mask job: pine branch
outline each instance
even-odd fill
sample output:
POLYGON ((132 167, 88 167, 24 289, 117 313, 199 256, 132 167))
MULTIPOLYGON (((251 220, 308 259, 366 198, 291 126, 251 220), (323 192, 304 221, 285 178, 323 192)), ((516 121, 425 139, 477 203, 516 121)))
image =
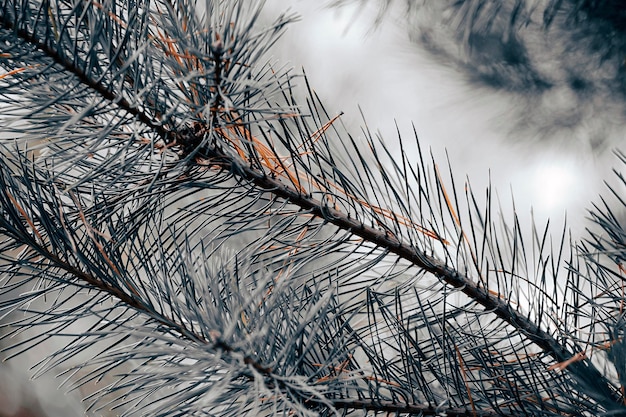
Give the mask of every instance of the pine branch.
MULTIPOLYGON (((346 214, 332 208, 315 199, 303 196, 301 192, 265 174, 241 165, 232 158, 216 149, 203 149, 203 156, 208 158, 211 165, 218 165, 223 169, 234 172, 263 190, 268 190, 275 195, 288 201, 301 209, 386 250, 418 267, 439 277, 451 286, 460 290, 487 310, 520 331, 557 362, 566 362, 578 354, 569 350, 536 324, 516 311, 509 302, 491 294, 490 290, 438 259, 418 251, 414 246, 404 243, 388 230, 383 230, 368 226, 346 214)), ((621 399, 614 389, 595 368, 587 358, 568 365, 568 370, 573 373, 575 378, 584 384, 585 391, 602 403, 609 399, 619 404, 621 399), (593 381, 593 386, 584 381, 593 381)), ((202 138, 195 138, 194 142, 200 143, 202 138)))
MULTIPOLYGON (((581 245, 583 268, 574 253, 567 261, 565 232, 553 251, 546 231, 527 249, 515 217, 512 228, 493 219, 490 192, 483 207, 466 183, 465 201, 458 196, 452 173, 450 190, 434 160, 429 170, 418 144, 398 138, 399 152, 364 129, 365 143, 358 143, 341 125, 341 114, 331 118, 309 87, 302 102, 289 72, 276 71, 262 61, 290 18, 280 18, 266 29, 258 29, 259 8, 248 10, 245 2, 205 3, 203 11, 186 1, 76 3, 5 0, 0 8, 0 65, 8 71, 0 77, 0 92, 13 109, 2 119, 4 132, 16 136, 4 142, 0 173, 2 286, 5 339, 19 338, 3 350, 12 357, 43 344, 51 337, 67 337, 68 343, 37 365, 38 374, 64 366, 70 388, 84 387, 121 366, 118 379, 104 390, 115 396, 111 405, 102 397, 94 396, 93 408, 120 407, 127 413, 161 415, 293 413, 300 415, 327 415, 362 411, 436 415, 619 415, 624 409, 620 367, 617 380, 605 369, 607 363, 620 364, 622 328, 614 313, 624 298, 614 297, 600 305, 599 294, 611 294, 619 280, 613 264, 598 263, 586 245, 581 245), (73 364, 72 357, 86 354, 91 360, 73 364), (85 323, 85 332, 71 327, 85 323)), ((612 244, 597 237, 593 243, 599 252, 612 244)))
MULTIPOLYGON (((157 132, 163 139, 167 138, 167 131, 150 117, 135 106, 128 102, 125 98, 118 95, 104 85, 93 79, 73 62, 60 54, 58 50, 54 49, 47 40, 38 38, 35 33, 30 33, 24 28, 16 27, 15 22, 11 20, 5 11, 2 15, 2 28, 6 30, 10 30, 14 31, 17 37, 40 51, 53 62, 75 77, 88 88, 100 95, 102 98, 119 107, 128 113, 135 117, 153 131, 157 132)), ((6 8, 6 4, 3 4, 3 8, 6 8)))

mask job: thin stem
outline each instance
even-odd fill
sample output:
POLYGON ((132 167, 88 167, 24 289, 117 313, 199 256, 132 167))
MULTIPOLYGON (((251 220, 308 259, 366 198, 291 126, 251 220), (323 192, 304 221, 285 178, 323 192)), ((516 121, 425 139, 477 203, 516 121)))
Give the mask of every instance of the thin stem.
POLYGON ((461 408, 434 407, 430 405, 420 404, 399 404, 395 402, 385 401, 366 400, 332 400, 333 406, 338 409, 347 409, 394 413, 395 414, 407 414, 425 416, 438 416, 459 417, 513 417, 515 414, 504 413, 501 411, 491 411, 469 410, 461 408))

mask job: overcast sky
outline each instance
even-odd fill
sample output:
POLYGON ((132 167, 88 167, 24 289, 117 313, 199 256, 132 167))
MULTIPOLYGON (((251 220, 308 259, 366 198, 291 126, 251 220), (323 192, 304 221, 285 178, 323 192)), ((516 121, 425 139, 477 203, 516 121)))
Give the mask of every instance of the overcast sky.
MULTIPOLYGON (((356 133, 360 119, 357 105, 362 108, 371 129, 380 131, 386 136, 395 137, 395 120, 408 139, 412 134, 411 122, 415 123, 422 145, 432 149, 439 164, 444 165, 447 151, 457 180, 462 181, 467 173, 477 194, 482 195, 489 178, 508 210, 512 189, 518 213, 524 221, 529 221, 531 205, 540 224, 550 217, 558 226, 562 221, 564 211, 568 211, 568 223, 576 230, 582 230, 586 207, 603 189, 602 180, 610 175, 610 167, 618 163, 610 149, 621 141, 620 126, 606 134, 608 138, 601 149, 591 153, 592 135, 598 135, 598 128, 588 127, 604 109, 592 107, 583 114, 575 107, 580 105, 567 88, 555 88, 537 98, 535 104, 520 95, 481 86, 469 82, 466 74, 435 60, 409 40, 407 23, 392 17, 377 29, 373 28, 373 10, 358 10, 353 6, 330 10, 310 1, 292 0, 292 9, 300 13, 302 20, 290 27, 277 52, 277 59, 290 61, 297 69, 304 66, 312 86, 322 98, 331 114, 345 110, 344 122, 354 125, 356 133), (522 116, 528 114, 532 128, 512 127, 522 116), (575 126, 562 127, 564 114, 576 119, 575 126)), ((268 10, 281 10, 286 2, 275 0, 270 2, 268 10)), ((614 115, 604 115, 611 123, 615 123, 614 115)))

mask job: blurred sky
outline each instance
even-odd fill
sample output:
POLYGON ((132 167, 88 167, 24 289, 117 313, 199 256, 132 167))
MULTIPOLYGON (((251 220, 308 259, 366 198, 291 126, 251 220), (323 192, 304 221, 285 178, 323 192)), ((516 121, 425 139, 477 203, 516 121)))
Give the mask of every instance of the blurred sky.
MULTIPOLYGON (((489 182, 498 193, 505 212, 512 210, 511 195, 515 197, 515 206, 523 225, 530 223, 531 206, 537 223, 542 225, 549 218, 558 231, 561 227, 565 212, 575 235, 584 231, 586 210, 592 199, 605 190, 602 179, 613 178, 609 168, 620 165, 610 150, 621 142, 621 125, 601 134, 609 136, 600 149, 594 148, 592 137, 598 129, 587 126, 590 120, 597 120, 599 109, 592 108, 583 117, 575 113, 578 102, 566 88, 555 88, 537 98, 541 102, 535 103, 517 94, 477 85, 455 68, 442 64, 409 40, 407 22, 390 14, 380 26, 373 25, 378 9, 352 5, 330 10, 320 2, 291 0, 291 9, 301 14, 301 21, 292 25, 277 49, 276 57, 280 62, 289 61, 298 70, 303 66, 312 85, 332 115, 345 110, 343 119, 357 134, 361 121, 359 105, 371 130, 380 130, 385 137, 396 138, 396 121, 403 135, 410 140, 413 134, 411 123, 415 124, 422 146, 432 149, 438 164, 445 166, 447 152, 457 181, 462 185, 467 173, 475 193, 481 196, 489 182), (577 117, 574 127, 562 127, 558 119, 566 111, 577 117), (529 113, 534 126, 526 128, 515 124, 523 112, 529 113)), ((267 5, 270 13, 284 9, 289 2, 273 0, 267 5)), ((614 125, 616 118, 606 113, 607 120, 614 125)))

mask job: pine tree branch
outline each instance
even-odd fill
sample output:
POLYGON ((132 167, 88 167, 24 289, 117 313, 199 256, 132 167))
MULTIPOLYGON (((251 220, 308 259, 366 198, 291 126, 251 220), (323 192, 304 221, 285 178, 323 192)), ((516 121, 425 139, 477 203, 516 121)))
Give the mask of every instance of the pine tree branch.
MULTIPOLYGON (((39 244, 34 240, 30 240, 28 235, 22 234, 13 237, 16 241, 26 245, 39 255, 49 260, 53 266, 65 271, 89 287, 108 294, 121 302, 128 307, 142 313, 191 342, 207 346, 214 350, 229 354, 236 353, 243 354, 243 362, 253 368, 258 372, 265 375, 271 375, 272 369, 258 362, 251 356, 243 352, 239 352, 227 343, 220 339, 218 331, 213 335, 215 340, 210 340, 179 323, 149 308, 138 295, 131 295, 118 286, 98 278, 63 260, 56 254, 39 244)), ((2 229, 6 230, 9 235, 16 231, 7 220, 1 218, 0 223, 2 229)), ((6 197, 11 197, 7 192, 7 187, 3 187, 6 197)), ((24 215, 24 211, 19 212, 24 215)))
MULTIPOLYGON (((429 231, 412 219, 410 180, 411 173, 421 187, 420 175, 407 168, 406 155, 402 149, 402 163, 392 167, 401 178, 399 187, 394 187, 393 180, 376 153, 376 148, 369 143, 375 161, 372 169, 365 165, 368 156, 361 152, 349 135, 340 138, 355 171, 364 168, 357 181, 351 181, 340 164, 336 163, 334 151, 324 137, 326 131, 333 128, 334 118, 324 124, 319 119, 322 112, 309 102, 310 115, 303 115, 293 98, 289 79, 272 78, 271 82, 259 81, 263 76, 249 70, 260 55, 255 50, 229 31, 230 24, 246 33, 250 26, 241 25, 227 13, 226 24, 215 25, 224 33, 213 34, 190 29, 193 12, 176 3, 167 2, 169 17, 164 18, 160 9, 157 14, 165 21, 154 22, 156 38, 162 45, 149 52, 157 54, 156 61, 169 70, 165 98, 174 102, 172 114, 168 114, 167 126, 178 126, 176 132, 170 130, 124 98, 124 92, 117 94, 100 82, 104 75, 93 75, 61 53, 67 44, 55 49, 49 39, 38 39, 35 31, 29 32, 10 19, 10 14, 4 12, 0 25, 16 37, 15 43, 24 43, 44 54, 49 64, 58 67, 103 101, 106 107, 113 107, 133 117, 140 126, 162 138, 165 143, 164 149, 152 148, 134 159, 127 159, 125 151, 131 154, 139 144, 132 142, 110 146, 118 151, 91 164, 83 161, 63 172, 68 177, 87 183, 83 190, 77 190, 93 205, 83 210, 78 203, 78 198, 72 198, 79 210, 74 213, 77 229, 70 231, 79 237, 60 236, 63 232, 55 231, 64 220, 62 203, 57 207, 54 202, 73 196, 72 186, 62 186, 63 193, 42 197, 40 190, 31 191, 20 199, 10 193, 24 186, 55 188, 56 174, 54 163, 40 162, 45 168, 30 177, 30 170, 35 171, 36 163, 21 165, 17 171, 22 178, 23 184, 11 183, 3 188, 2 209, 13 218, 0 221, 4 233, 13 237, 13 249, 24 244, 48 260, 55 268, 59 268, 76 278, 80 284, 59 280, 66 284, 94 288, 115 298, 130 309, 146 314, 160 325, 181 337, 227 356, 237 356, 246 368, 240 373, 250 381, 260 374, 266 389, 306 407, 329 410, 333 408, 433 415, 442 412, 459 416, 484 416, 507 415, 491 406, 495 402, 487 395, 498 391, 516 406, 545 407, 548 413, 566 413, 582 404, 590 408, 618 412, 622 410, 622 397, 614 385, 582 353, 567 347, 568 339, 562 341, 541 326, 541 319, 534 321, 515 306, 515 301, 491 290, 483 279, 479 282, 474 280, 469 272, 461 273, 463 265, 454 267, 453 257, 444 246, 445 255, 440 258, 427 252, 428 244, 419 247, 420 238, 448 244, 438 233, 429 231), (153 287, 133 275, 130 282, 119 273, 122 267, 129 268, 129 275, 138 266, 147 265, 151 258, 150 245, 156 246, 164 252, 157 255, 165 258, 167 249, 173 250, 179 244, 190 245, 191 238, 172 239, 165 250, 153 240, 145 239, 146 248, 131 254, 138 259, 128 263, 122 259, 120 247, 129 242, 128 231, 146 225, 140 217, 160 217, 169 207, 177 207, 179 198, 196 197, 195 192, 201 188, 227 190, 210 196, 208 200, 228 197, 227 202, 234 206, 249 204, 250 211, 228 208, 220 212, 220 202, 183 204, 182 214, 171 215, 167 220, 187 228, 209 229, 214 219, 186 224, 186 220, 193 219, 195 209, 201 215, 213 216, 221 222, 212 232, 201 236, 200 240, 208 238, 219 247, 226 239, 244 232, 258 232, 261 223, 268 231, 261 237, 268 240, 255 246, 260 253, 254 255, 254 262, 267 262, 269 270, 277 275, 287 274, 292 266, 296 269, 303 268, 303 264, 314 265, 319 254, 328 254, 336 248, 352 247, 340 255, 346 257, 318 273, 306 270, 292 285, 305 287, 311 283, 320 284, 322 275, 339 280, 343 279, 342 273, 355 275, 374 267, 392 254, 424 273, 437 277, 437 285, 424 291, 432 296, 434 300, 423 304, 416 289, 415 305, 408 314, 417 316, 415 328, 409 328, 409 317, 404 327, 400 295, 392 299, 398 306, 395 312, 382 298, 363 301, 357 298, 366 293, 370 296, 369 284, 380 284, 388 278, 402 276, 391 268, 376 278, 357 279, 353 284, 358 289, 351 288, 340 294, 355 298, 344 301, 339 312, 334 311, 325 320, 343 320, 340 328, 346 331, 351 318, 366 316, 371 322, 357 329, 366 335, 338 338, 337 344, 320 340, 301 330, 313 321, 312 314, 292 320, 297 330, 280 353, 292 360, 285 367, 283 375, 272 365, 256 359, 258 350, 267 349, 275 353, 272 342, 281 337, 263 329, 256 329, 268 346, 256 346, 248 352, 210 333, 194 332, 195 328, 173 312, 169 317, 164 303, 178 301, 179 289, 191 284, 186 281, 180 282, 180 288, 175 288, 167 278, 153 287), (552 358, 567 376, 559 380, 568 382, 567 387, 575 386, 578 391, 569 395, 566 387, 554 394, 544 392, 559 382, 551 383, 551 375, 538 377, 532 373, 545 364, 539 358, 530 370, 526 370, 522 359, 528 351, 525 344, 503 340, 512 347, 521 346, 521 351, 509 352, 506 347, 496 353, 493 361, 480 356, 491 355, 490 349, 499 350, 497 337, 487 333, 494 329, 499 330, 503 327, 482 327, 479 316, 490 314, 498 318, 498 325, 513 327, 519 339, 528 340, 544 354, 552 358), (465 305, 449 311, 446 296, 450 288, 460 291, 485 309, 465 324, 476 324, 481 333, 473 339, 462 332, 455 333, 445 324, 464 312, 465 305), (338 357, 342 360, 359 348, 366 350, 366 340, 378 346, 365 353, 375 374, 382 370, 387 379, 359 378, 359 367, 336 366, 338 357), (350 383, 359 380, 362 386, 345 388, 340 377, 327 392, 318 391, 320 383, 329 379, 323 372, 339 372, 346 370, 350 383), (383 345, 393 351, 393 340, 402 346, 396 350, 404 356, 406 369, 400 369, 396 363, 387 366, 383 345), (450 396, 455 389, 459 399, 446 409, 432 408, 440 401, 431 385, 444 385, 443 395, 450 396), (109 189, 110 184, 126 176, 137 181, 130 181, 131 191, 121 192, 113 198, 107 197, 116 192, 109 189), (373 311, 375 302, 380 305, 387 327, 379 331, 373 311), (344 234, 317 240, 310 237, 324 234, 329 225, 333 225, 344 234), (284 380, 294 375, 305 381, 306 389, 295 389, 284 380), (279 92, 289 105, 283 106, 270 102, 271 92, 279 92), (445 369, 437 373, 431 370, 440 362, 449 367, 457 367, 451 376, 446 375, 445 369), (510 374, 519 376, 521 388, 508 373, 509 354, 518 367, 510 374), (163 173, 163 166, 181 168, 174 179, 168 178, 163 173), (436 365, 429 363, 425 370, 408 366, 430 358, 435 358, 436 365), (102 229, 92 227, 85 219, 86 212, 97 217, 102 229), (488 373, 485 381, 478 379, 471 380, 467 375, 476 370, 488 373), (480 404, 481 409, 474 409, 472 390, 484 395, 480 404), (420 332, 434 339, 432 344, 421 345, 417 339, 420 332), (96 233, 104 234, 107 228, 118 231, 115 238, 105 239, 96 233), (151 296, 157 298, 163 311, 151 311, 151 296), (381 389, 367 385, 370 380, 389 384, 381 389), (443 300, 443 311, 438 311, 431 306, 438 304, 437 297, 443 300), (486 339, 480 347, 469 346, 471 342, 482 338, 486 339), (288 134, 288 122, 298 130, 293 137, 288 134), (322 359, 302 359, 308 351, 322 359), (463 357, 458 345, 473 359, 473 363, 463 357), (98 173, 106 174, 110 182, 99 181, 98 173), (362 264, 361 269, 345 267, 352 262, 362 264), (52 214, 57 223, 44 217, 50 213, 50 206, 54 207, 52 214), (129 215, 133 204, 145 205, 129 215), (163 206, 161 196, 168 194, 172 196, 163 206), (306 122, 314 118, 314 127, 312 132, 306 122), (85 239, 78 249, 73 240, 85 239), (236 197, 249 198, 251 202, 236 201, 236 197), (408 395, 399 397, 394 394, 396 389, 408 395), (412 392, 420 383, 424 392, 412 392), (545 404, 543 395, 547 395, 546 403, 552 401, 556 408, 545 404), (317 224, 308 221, 297 222, 304 218, 313 218, 317 224), (147 161, 153 158, 159 162, 151 166, 147 161), (187 44, 187 35, 199 37, 194 39, 187 44), (241 74, 232 68, 246 68, 241 74), (49 247, 40 243, 49 238, 49 247), (352 400, 345 392, 356 393, 352 400), (286 225, 272 229, 273 225, 282 223, 286 225), (375 361, 371 352, 380 353, 375 361), (441 321, 442 334, 436 332, 441 321), (105 249, 100 240, 110 243, 105 249), (269 90, 267 97, 258 92, 269 90), (225 173, 224 176, 210 176, 215 173, 225 173), (267 212, 275 212, 277 217, 271 217, 267 212), (412 231, 418 236, 414 241, 411 235, 412 231), (68 261, 73 255, 76 265, 68 261), (27 207, 29 198, 34 208, 27 207), (390 331, 395 332, 392 337, 385 334, 390 331), (278 256, 275 261, 267 260, 273 256, 278 256), (378 176, 382 178, 382 186, 377 181, 378 176), (307 253, 306 245, 314 248, 307 253), (467 408, 466 393, 471 407, 467 408), (535 381, 540 381, 538 389, 534 385, 535 381), (209 212, 208 208, 214 209, 217 214, 209 212), (112 261, 117 254, 120 261, 112 261), (279 256, 275 255, 282 250, 286 250, 279 256), (172 158, 171 149, 176 152, 172 158)), ((439 208, 447 208, 454 221, 455 232, 466 240, 457 247, 457 259, 467 256, 466 261, 482 274, 482 266, 475 256, 478 246, 469 248, 471 255, 463 254, 462 245, 471 246, 459 219, 454 211, 460 211, 436 182, 432 195, 422 189, 418 193, 420 198, 446 200, 439 208)), ((108 123, 116 123, 118 116, 77 117, 71 110, 60 108, 55 115, 62 121, 78 124, 83 123, 89 128, 91 120, 104 120, 101 135, 96 133, 86 148, 85 155, 90 155, 90 146, 99 151, 103 142, 109 139, 108 123)), ((16 259, 15 268, 27 265, 43 268, 40 279, 54 281, 54 277, 46 277, 45 266, 38 265, 39 259, 16 259)), ((198 305, 196 310, 189 306, 199 302, 193 285, 187 302, 194 320, 202 321, 198 305)), ((72 151, 59 146, 58 159, 66 163, 72 151)), ((293 298, 275 309, 291 313, 293 298)), ((121 133, 136 132, 136 126, 121 123, 121 133)), ((112 14, 111 21, 126 29, 119 16, 112 14)), ((12 179, 13 173, 3 164, 3 177, 12 179)), ((113 77, 127 80, 133 73, 116 73, 113 77)), ((151 81, 155 67, 147 66, 138 70, 148 72, 151 81)), ((120 63, 116 57, 106 56, 112 61, 104 64, 113 67, 120 63)), ((46 69, 34 71, 35 75, 46 79, 46 69)), ((539 287, 539 294, 553 303, 556 298, 552 299, 539 287)), ((237 3, 229 13, 242 9, 244 3, 237 3)), ((521 278, 521 284, 533 284, 530 278, 521 278)), ((16 309, 22 308, 21 303, 26 297, 15 302, 16 309)), ((74 144, 71 140, 60 139, 61 144, 74 144)), ((434 213, 430 204, 431 214, 443 216, 443 210, 434 213)), ((156 226, 150 231, 161 234, 161 228, 156 226)), ((89 7, 94 7, 106 14, 96 2, 89 7)), ((98 54, 89 48, 88 53, 92 58, 98 54)), ((56 132, 57 137, 63 137, 63 128, 56 132)), ((76 106, 89 105, 78 99, 76 106)), ((269 354, 263 358, 273 362, 273 356, 269 354)), ((148 278, 154 270, 146 267, 148 278)), ((197 26, 206 29, 204 20, 197 26)), ((497 256, 502 256, 496 241, 497 256)), ((544 299, 535 305, 543 308, 544 299)), ((257 400, 266 402, 271 395, 257 400)), ((245 40, 251 42, 259 38, 250 37, 245 40)), ((149 94, 144 92, 140 98, 146 99, 149 94)), ((278 282, 278 277, 272 277, 274 285, 278 282)), ((492 238, 485 233, 480 239, 492 238)), ((329 331, 330 340, 337 336, 329 331)), ((272 29, 277 31, 283 26, 278 25, 272 29)), ((48 139, 49 131, 41 135, 48 139)), ((332 290, 325 289, 326 293, 332 295, 332 290)), ((158 88, 154 84, 144 88, 158 88)), ((247 333, 242 339, 253 337, 247 333)), ((18 152, 18 158, 27 158, 18 152)), ((70 18, 76 11, 71 9, 70 18)), ((393 265, 398 261, 389 259, 393 265)), ((66 319, 70 324, 73 317, 66 319)), ((66 356, 59 354, 60 360, 66 356)))
POLYGON ((7 14, 2 13, 2 19, 0 25, 4 30, 13 30, 16 36, 42 52, 55 63, 63 68, 67 72, 72 74, 82 83, 93 91, 98 93, 102 98, 119 107, 136 118, 167 142, 169 137, 169 134, 162 124, 157 123, 145 113, 141 111, 138 107, 132 105, 123 97, 116 94, 104 85, 93 79, 76 65, 76 61, 71 61, 60 54, 58 50, 51 46, 50 42, 39 39, 34 33, 30 33, 25 29, 16 25, 7 14))
MULTIPOLYGON (((281 181, 249 167, 217 148, 203 150, 209 165, 215 165, 235 173, 260 188, 296 205, 305 211, 382 248, 437 276, 453 287, 458 289, 484 307, 484 308, 517 329, 557 362, 565 362, 576 356, 577 352, 572 352, 532 321, 518 313, 506 300, 491 295, 488 290, 477 283, 467 276, 448 266, 439 259, 420 252, 414 247, 402 242, 389 231, 384 231, 368 226, 333 208, 285 184, 281 181)), ((567 369, 578 381, 588 387, 588 394, 609 409, 621 408, 621 396, 587 358, 586 358, 570 364, 567 369), (613 403, 607 403, 608 399, 613 403)))
POLYGON ((402 405, 395 402, 391 402, 371 400, 333 400, 332 403, 335 408, 340 409, 363 410, 378 412, 383 412, 424 416, 435 416, 464 417, 512 417, 516 415, 499 411, 471 410, 459 408, 433 407, 429 405, 411 404, 402 405))
MULTIPOLYGON (((43 245, 44 236, 36 230, 35 224, 51 226, 47 221, 43 210, 35 217, 28 216, 21 203, 7 190, 15 188, 15 184, 7 184, 4 177, 0 174, 1 194, 0 200, 4 202, 10 201, 10 204, 1 204, 5 208, 10 206, 14 208, 13 212, 5 213, 0 219, 0 227, 4 237, 8 237, 20 245, 25 245, 30 252, 19 259, 19 264, 44 269, 59 269, 70 275, 73 279, 61 278, 61 282, 97 291, 119 301, 124 306, 150 319, 160 326, 160 331, 167 331, 218 356, 229 357, 235 362, 240 361, 245 369, 239 373, 251 383, 255 383, 255 379, 260 375, 263 379, 267 390, 279 392, 286 397, 293 394, 293 389, 288 378, 274 371, 271 367, 260 362, 253 353, 234 347, 222 338, 221 329, 210 330, 206 332, 198 332, 192 327, 187 326, 174 313, 170 316, 153 308, 146 296, 138 291, 146 291, 142 284, 132 283, 124 276, 113 277, 104 279, 84 270, 79 266, 61 258, 58 253, 49 250, 48 245, 43 245), (49 265, 43 266, 42 258, 48 261, 49 265)), ((310 392, 301 400, 308 406, 327 408, 333 404, 321 396, 317 397, 310 392)), ((113 258, 99 247, 96 254, 102 257, 115 272, 120 260, 113 258)), ((61 233, 66 233, 68 241, 75 242, 79 239, 78 233, 67 228, 62 221, 61 233)), ((79 205, 78 214, 88 231, 90 228, 79 205)), ((97 247, 97 242, 94 236, 87 236, 97 247)), ((75 248, 75 253, 80 259, 80 250, 75 248)), ((84 260, 86 265, 90 265, 94 261, 84 260)), ((89 329, 86 333, 98 334, 89 329)), ((41 192, 30 189, 33 194, 41 192)), ((4 308, 0 302, 0 310, 4 308)))

